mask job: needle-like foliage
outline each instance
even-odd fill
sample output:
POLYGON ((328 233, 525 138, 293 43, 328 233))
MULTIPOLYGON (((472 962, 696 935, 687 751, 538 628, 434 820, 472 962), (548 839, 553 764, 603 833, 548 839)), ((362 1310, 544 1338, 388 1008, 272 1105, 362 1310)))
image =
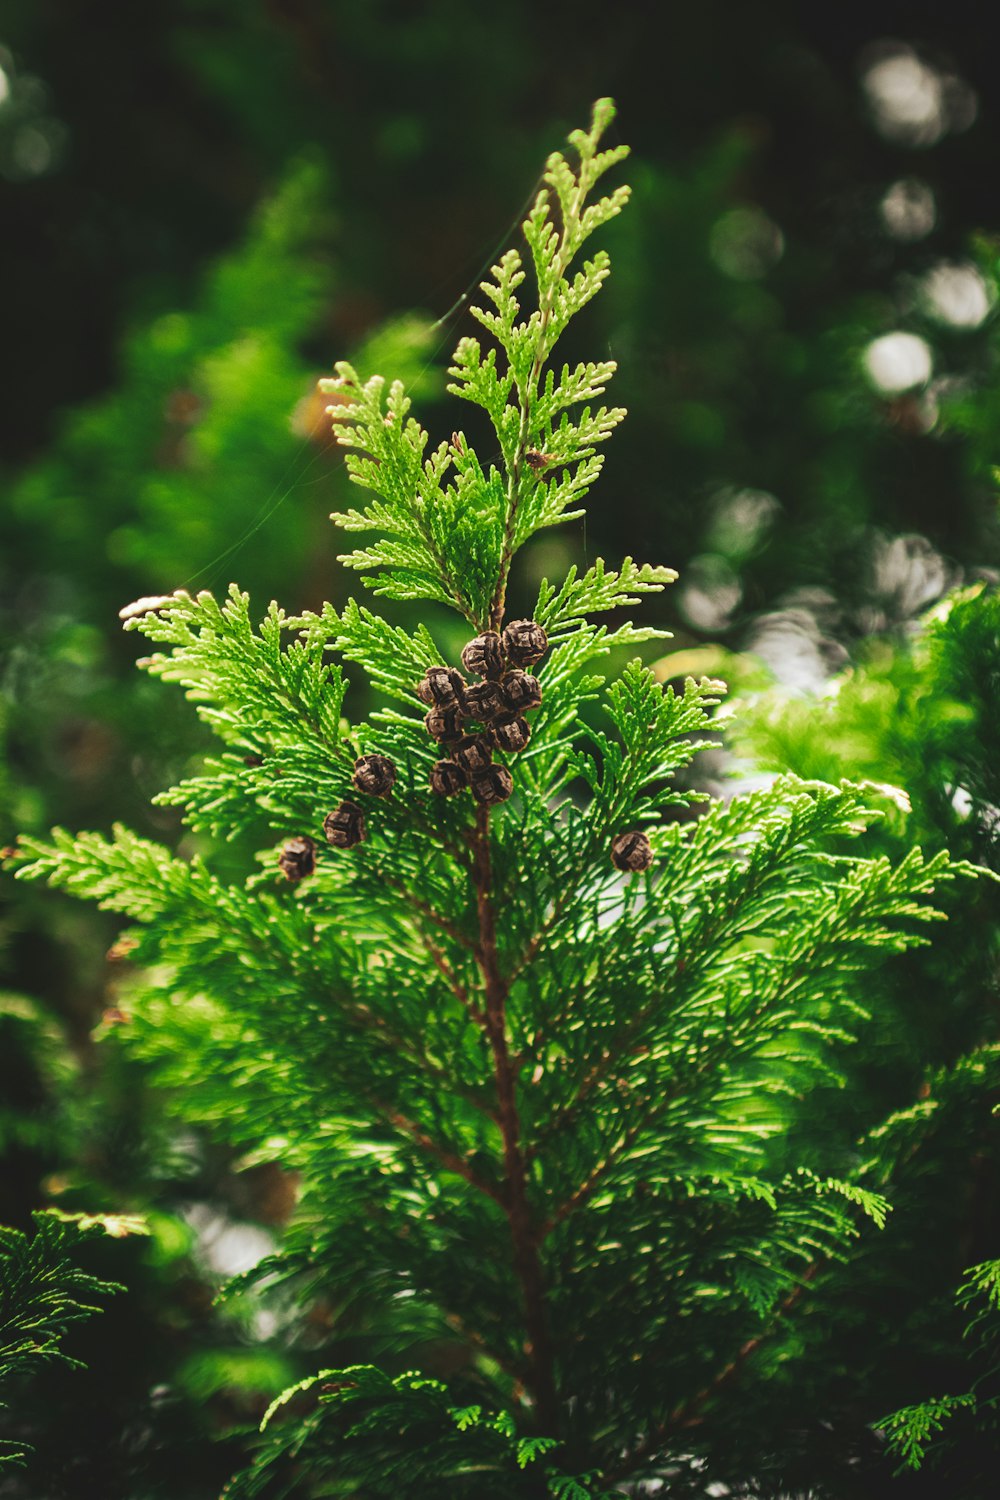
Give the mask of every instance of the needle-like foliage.
POLYGON ((701 1494, 712 1479, 713 1446, 749 1387, 758 1350, 785 1346, 813 1282, 832 1276, 852 1236, 877 1233, 887 1205, 828 1162, 772 1167, 768 1144, 798 1115, 816 1082, 836 1082, 839 1052, 866 1022, 858 975, 924 938, 933 890, 956 874, 946 857, 865 858, 844 851, 876 814, 864 789, 785 777, 692 819, 676 777, 711 731, 722 684, 708 679, 665 689, 637 659, 606 685, 610 654, 655 632, 589 617, 625 611, 672 580, 671 570, 626 561, 542 585, 528 635, 505 619, 508 582, 516 552, 537 530, 577 516, 622 410, 600 405, 613 363, 554 364, 556 341, 609 275, 605 251, 580 259, 589 237, 622 209, 628 190, 594 193, 626 148, 599 149, 614 109, 601 100, 589 129, 570 136, 576 163, 556 152, 523 230, 528 254, 509 250, 483 285, 485 342, 463 337, 452 360, 452 391, 488 414, 499 456, 484 463, 461 432, 432 447, 402 388, 337 366, 331 413, 365 506, 334 519, 368 541, 344 560, 389 598, 449 605, 476 631, 501 631, 510 666, 525 640, 541 642, 530 742, 513 751, 496 738, 487 775, 453 798, 430 787, 442 746, 430 739, 417 686, 428 670, 450 667, 427 627, 408 631, 355 603, 289 619, 274 605, 258 627, 241 592, 157 600, 128 621, 162 648, 145 666, 182 686, 227 748, 162 800, 181 808, 203 851, 179 857, 124 830, 24 841, 25 876, 43 878, 128 916, 146 969, 132 1002, 134 1045, 178 1088, 183 1108, 242 1147, 302 1172, 303 1195, 281 1251, 256 1273, 322 1305, 370 1359, 305 1382, 268 1414, 255 1464, 232 1483, 232 1496, 554 1496, 569 1500, 630 1492, 668 1475, 677 1493, 701 1494), (344 680, 327 653, 363 670, 388 701, 363 724, 344 721, 344 680), (388 796, 367 791, 356 766, 367 756, 396 774, 388 796))

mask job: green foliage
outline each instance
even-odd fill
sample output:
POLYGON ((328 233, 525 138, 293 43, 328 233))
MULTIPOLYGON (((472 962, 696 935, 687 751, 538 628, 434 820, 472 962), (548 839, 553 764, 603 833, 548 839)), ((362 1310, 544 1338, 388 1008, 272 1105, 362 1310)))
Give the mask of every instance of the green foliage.
POLYGON ((598 152, 598 142, 614 114, 607 100, 596 108, 590 132, 575 131, 569 139, 580 160, 575 171, 560 152, 548 158, 542 189, 523 227, 534 270, 537 306, 524 318, 516 292, 527 276, 519 251, 508 250, 481 288, 494 308, 472 313, 499 345, 484 356, 478 339, 462 338, 455 353, 449 390, 486 410, 496 434, 504 467, 486 470, 460 432, 424 458, 429 436, 409 414, 411 403, 398 379, 384 398, 384 380, 376 375, 364 385, 350 364, 338 363, 337 378, 320 385, 344 404, 331 408, 339 443, 352 450, 346 459, 352 479, 378 497, 364 509, 333 517, 344 530, 377 532, 377 542, 340 559, 355 569, 377 573, 374 590, 396 599, 429 599, 454 607, 478 630, 501 619, 512 555, 538 530, 582 515, 572 508, 584 497, 602 467, 594 446, 606 440, 625 412, 586 404, 574 422, 568 409, 601 396, 615 368, 613 360, 545 371, 556 343, 570 321, 598 292, 609 271, 608 253, 600 251, 568 280, 570 268, 588 237, 623 208, 629 191, 623 187, 591 204, 587 200, 603 174, 628 154, 624 147, 598 152), (552 195, 558 205, 558 224, 553 221, 552 195))
MULTIPOLYGON (((629 561, 539 587, 538 618, 551 635, 530 746, 510 762, 516 793, 496 810, 434 795, 427 774, 440 749, 428 739, 415 684, 426 666, 445 660, 426 624, 407 631, 352 602, 287 619, 275 604, 257 628, 238 589, 221 608, 208 595, 164 597, 128 623, 168 650, 145 662, 154 675, 178 682, 230 751, 159 800, 180 807, 192 835, 176 854, 126 831, 22 839, 22 877, 45 880, 138 922, 131 1046, 176 1093, 176 1109, 244 1150, 302 1173, 302 1199, 280 1249, 244 1281, 293 1291, 368 1357, 289 1390, 233 1494, 452 1493, 588 1497, 667 1476, 680 1494, 769 1471, 782 1440, 754 1374, 759 1354, 790 1366, 800 1349, 795 1313, 814 1283, 835 1289, 866 1217, 882 1225, 887 1205, 842 1147, 795 1135, 817 1090, 841 1085, 846 1050, 868 1026, 867 989, 878 966, 924 944, 937 893, 972 870, 941 852, 858 853, 877 812, 869 789, 834 778, 783 776, 692 818, 679 776, 714 730, 721 685, 708 677, 667 688, 637 659, 605 684, 605 657, 650 632, 592 625, 588 614, 628 607, 674 575, 629 561), (392 701, 355 728, 342 721, 345 681, 325 657, 332 648, 392 701), (362 801, 368 836, 349 852, 323 845, 324 815, 344 796, 362 801), (399 777, 382 800, 353 789, 354 755, 374 750, 393 759, 399 777), (315 871, 291 883, 278 872, 275 846, 304 835, 318 842, 315 871), (647 831, 656 862, 628 878, 609 857, 618 834, 647 831), (320 1381, 319 1403, 300 1417, 297 1402, 320 1381)), ((622 413, 567 410, 602 394, 611 363, 549 370, 553 345, 608 275, 603 251, 572 272, 582 242, 623 205, 623 190, 589 203, 596 180, 625 153, 597 150, 613 108, 600 101, 590 131, 573 134, 578 168, 555 154, 524 230, 538 295, 529 313, 515 296, 527 274, 515 251, 500 258, 479 319, 503 354, 463 339, 454 367, 456 393, 485 407, 501 450, 488 472, 462 435, 432 450, 401 389, 341 368, 332 415, 354 480, 377 498, 337 519, 376 538, 346 560, 389 597, 449 605, 474 627, 503 627, 512 559, 538 528, 566 518, 598 472, 595 450, 622 413)))
MULTIPOLYGON (((50 1213, 33 1214, 35 1233, 30 1236, 14 1228, 0 1227, 0 1387, 7 1396, 9 1388, 30 1377, 43 1364, 56 1360, 72 1366, 80 1364, 63 1347, 68 1328, 100 1311, 100 1300, 122 1288, 80 1270, 73 1260, 84 1239, 103 1232, 117 1236, 143 1228, 137 1221, 120 1218, 73 1217, 50 1213)), ((25 1463, 29 1450, 23 1441, 0 1439, 0 1466, 25 1463)))
POLYGON ((578 577, 576 566, 571 566, 559 590, 543 581, 533 617, 545 627, 550 639, 576 631, 589 614, 633 607, 640 602, 638 595, 655 592, 676 579, 676 573, 669 568, 635 564, 630 557, 626 557, 618 570, 609 572, 600 558, 583 577, 578 577))
POLYGON ((975 1406, 975 1399, 970 1395, 958 1396, 947 1396, 898 1410, 877 1424, 885 1430, 891 1452, 901 1460, 904 1468, 916 1469, 921 1466, 929 1446, 945 1424, 957 1411, 975 1406))
MULTIPOLYGON (((193 557, 205 565, 248 528, 247 495, 261 495, 261 481, 278 484, 301 443, 288 425, 288 416, 308 391, 309 371, 295 349, 329 294, 329 273, 321 260, 325 183, 316 162, 300 162, 274 198, 260 211, 248 241, 205 276, 195 307, 165 312, 133 330, 123 355, 122 387, 71 416, 47 461, 25 473, 11 495, 12 514, 24 525, 42 525, 49 541, 48 568, 76 553, 92 554, 90 506, 95 488, 101 490, 107 551, 96 557, 87 587, 108 586, 109 567, 119 597, 136 577, 170 587, 191 573, 193 557)), ((272 562, 290 569, 300 565, 304 525, 293 511, 273 543, 272 562)))
POLYGON ((970 1268, 958 1294, 958 1303, 972 1313, 964 1334, 980 1357, 980 1370, 971 1390, 963 1394, 943 1396, 898 1409, 880 1420, 877 1425, 885 1432, 890 1452, 901 1461, 899 1471, 921 1468, 930 1451, 940 1459, 938 1436, 956 1414, 965 1411, 976 1416, 978 1425, 993 1434, 997 1431, 1000 1396, 997 1384, 1000 1364, 1000 1261, 989 1261, 970 1268))
POLYGON ((428 1495, 441 1485, 449 1496, 490 1499, 515 1493, 518 1474, 540 1475, 543 1488, 537 1492, 564 1500, 606 1500, 606 1491, 591 1484, 591 1476, 570 1477, 547 1462, 558 1442, 544 1437, 520 1438, 508 1413, 487 1414, 479 1404, 457 1408, 449 1403, 446 1385, 410 1372, 392 1379, 374 1366, 353 1366, 323 1371, 287 1389, 269 1409, 260 1428, 266 1438, 252 1467, 225 1489, 227 1500, 264 1496, 271 1500, 294 1495, 303 1468, 327 1495, 354 1495, 360 1483, 368 1494, 390 1500, 428 1495), (281 1421, 289 1405, 302 1405, 301 1397, 318 1389, 318 1400, 307 1418, 281 1421))
POLYGON ((972 1314, 963 1333, 977 1357, 978 1371, 971 1390, 959 1395, 948 1395, 898 1409, 880 1420, 877 1425, 884 1431, 890 1452, 901 1461, 898 1473, 908 1469, 919 1469, 931 1453, 932 1465, 942 1457, 938 1437, 956 1414, 965 1411, 975 1416, 977 1427, 994 1437, 1000 1425, 1000 1261, 992 1260, 970 1268, 958 1293, 958 1304, 972 1314))
MULTIPOLYGON (((1000 1074, 995 1002, 999 897, 996 878, 979 881, 952 910, 948 927, 936 945, 910 960, 895 982, 882 980, 870 989, 869 1005, 879 1018, 878 1042, 862 1040, 847 1068, 853 1111, 839 1126, 853 1135, 867 1122, 855 1147, 857 1179, 890 1197, 896 1210, 886 1232, 889 1271, 878 1260, 860 1254, 850 1272, 851 1297, 871 1310, 855 1360, 857 1399, 867 1406, 902 1471, 928 1464, 942 1485, 988 1483, 996 1440, 996 1261, 986 1259, 955 1288, 963 1261, 994 1248, 989 1228, 979 1217, 1000 1176, 1000 1150, 995 1107, 1000 1074), (955 1378, 965 1371, 963 1394, 923 1397, 955 1378), (891 1391, 898 1404, 889 1417, 875 1417, 891 1391), (965 1329, 955 1311, 963 1306, 975 1310, 965 1329)), ((1000 677, 1000 593, 979 584, 949 595, 902 645, 871 642, 860 664, 834 681, 819 700, 789 697, 773 689, 747 704, 737 739, 759 764, 807 775, 864 779, 886 812, 864 837, 879 858, 897 859, 915 835, 928 847, 969 858, 995 876, 999 866, 996 811, 1000 792, 994 748, 998 729, 996 683, 1000 677)), ((842 1313, 830 1307, 826 1336, 817 1338, 817 1353, 832 1359, 852 1330, 842 1313)), ((839 1123, 828 1115, 827 1136, 839 1123)))

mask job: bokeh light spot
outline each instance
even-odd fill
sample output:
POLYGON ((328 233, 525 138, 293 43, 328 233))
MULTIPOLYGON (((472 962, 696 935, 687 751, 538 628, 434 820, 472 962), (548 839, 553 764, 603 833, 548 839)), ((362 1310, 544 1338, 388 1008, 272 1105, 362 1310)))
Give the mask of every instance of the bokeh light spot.
POLYGON ((761 278, 778 262, 784 250, 784 238, 778 226, 758 207, 732 209, 717 220, 710 233, 709 252, 713 261, 722 272, 736 280, 749 281, 761 278))
POLYGON ((908 177, 894 182, 885 193, 880 206, 882 218, 888 232, 898 240, 910 242, 924 238, 934 227, 937 215, 934 196, 927 184, 916 178, 908 177))
POLYGON ((978 99, 975 92, 964 80, 953 74, 942 72, 921 58, 911 46, 898 40, 885 40, 867 48, 861 59, 862 83, 876 127, 887 139, 909 146, 924 147, 933 145, 947 133, 966 129, 975 119, 978 109, 978 99))
POLYGON ((20 128, 15 134, 11 150, 13 162, 19 173, 27 177, 39 176, 46 172, 53 162, 53 146, 47 134, 36 125, 27 125, 20 128))
POLYGON ((778 500, 768 492, 751 489, 725 489, 714 498, 714 514, 707 538, 714 552, 732 560, 741 560, 751 555, 763 542, 781 508, 778 500))
POLYGON ((937 72, 919 59, 911 49, 900 46, 894 53, 873 63, 863 75, 863 85, 880 132, 888 138, 916 145, 931 145, 944 134, 945 126, 941 80, 937 72))
POLYGON ((990 311, 993 301, 991 290, 977 268, 970 263, 950 263, 942 262, 927 273, 921 282, 921 291, 928 313, 933 317, 956 328, 971 329, 980 326, 990 311))
POLYGON ((900 392, 926 383, 930 377, 933 363, 931 349, 925 340, 916 335, 897 330, 876 339, 867 348, 864 358, 866 372, 875 386, 886 392, 900 392))
POLYGON ((695 558, 689 563, 680 598, 680 608, 687 621, 698 630, 709 632, 717 631, 727 627, 742 598, 742 585, 737 575, 727 560, 715 553, 706 553, 695 558))

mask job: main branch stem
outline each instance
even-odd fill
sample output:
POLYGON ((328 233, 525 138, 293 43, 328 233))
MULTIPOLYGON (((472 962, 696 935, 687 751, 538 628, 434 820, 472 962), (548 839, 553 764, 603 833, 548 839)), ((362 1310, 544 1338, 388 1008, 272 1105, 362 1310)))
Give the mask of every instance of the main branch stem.
POLYGON ((506 1025, 507 982, 498 966, 488 808, 478 807, 472 841, 474 859, 472 870, 476 893, 479 930, 478 960, 482 971, 485 993, 485 1029, 493 1059, 499 1123, 503 1142, 506 1193, 505 1206, 511 1237, 515 1273, 522 1293, 531 1377, 530 1383, 540 1427, 549 1435, 557 1435, 558 1413, 541 1262, 527 1195, 527 1181, 515 1087, 515 1072, 507 1042, 506 1025))

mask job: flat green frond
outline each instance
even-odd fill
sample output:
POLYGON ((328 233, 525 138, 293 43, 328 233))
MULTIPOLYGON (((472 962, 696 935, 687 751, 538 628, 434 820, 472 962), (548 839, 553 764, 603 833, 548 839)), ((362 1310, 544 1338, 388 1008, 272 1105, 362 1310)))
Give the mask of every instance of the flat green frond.
POLYGON ((308 613, 288 622, 290 628, 300 629, 310 648, 325 647, 339 652, 346 660, 361 665, 374 686, 388 695, 412 704, 414 700, 414 688, 429 667, 443 664, 443 658, 426 627, 421 623, 413 634, 390 624, 351 598, 339 612, 329 603, 324 604, 321 614, 308 613))
POLYGON ((870 1218, 879 1229, 884 1228, 891 1206, 883 1196, 864 1189, 857 1184, 829 1177, 821 1178, 801 1167, 797 1172, 803 1181, 810 1183, 817 1192, 840 1194, 845 1200, 858 1206, 866 1216, 870 1218))
POLYGON ((486 1413, 481 1405, 454 1405, 446 1384, 411 1371, 393 1378, 372 1365, 357 1365, 337 1370, 326 1370, 289 1388, 272 1403, 261 1425, 262 1440, 252 1466, 230 1482, 225 1491, 227 1500, 251 1500, 255 1496, 292 1497, 303 1465, 307 1466, 311 1482, 338 1494, 345 1483, 379 1500, 423 1500, 436 1490, 458 1500, 504 1500, 521 1472, 530 1469, 553 1496, 600 1500, 606 1492, 563 1472, 548 1461, 561 1445, 554 1438, 543 1436, 520 1438, 508 1412, 486 1413), (311 1395, 315 1404, 302 1416, 303 1400, 311 1395))
POLYGON ((575 755, 574 765, 587 784, 593 799, 592 816, 600 827, 625 826, 648 817, 676 798, 669 779, 711 740, 693 740, 692 735, 711 731, 710 710, 718 704, 719 683, 687 679, 682 694, 662 685, 638 660, 628 665, 607 694, 606 708, 619 737, 615 741, 593 731, 588 735, 591 749, 575 755))
POLYGON ((428 434, 409 414, 410 402, 398 380, 386 392, 383 377, 375 376, 363 383, 350 364, 338 362, 336 378, 321 381, 321 390, 339 399, 330 409, 337 442, 349 450, 346 461, 351 480, 377 497, 363 510, 334 514, 333 521, 347 531, 375 531, 378 539, 371 547, 344 555, 341 560, 354 569, 375 573, 374 591, 398 599, 425 599, 448 604, 474 622, 481 617, 481 606, 471 582, 458 564, 461 556, 455 545, 455 527, 461 521, 456 504, 457 490, 443 488, 442 481, 454 458, 448 444, 441 444, 427 457, 428 434))
POLYGON ((598 559, 585 575, 579 577, 576 567, 572 566, 558 590, 546 580, 541 584, 534 617, 547 631, 551 638, 572 632, 581 620, 590 614, 635 606, 640 602, 639 595, 661 591, 678 576, 673 569, 635 563, 627 556, 617 570, 607 570, 603 559, 598 559))
POLYGON ((339 669, 324 662, 320 653, 298 641, 284 642, 291 623, 274 602, 258 628, 250 618, 249 597, 233 585, 221 606, 207 591, 193 597, 180 592, 154 610, 126 620, 126 629, 138 629, 152 641, 171 646, 171 654, 157 653, 141 663, 151 674, 181 685, 201 716, 223 740, 254 752, 299 742, 304 735, 330 752, 336 752, 341 732, 341 711, 345 686, 339 669))
POLYGON ((135 921, 152 922, 173 908, 195 910, 200 906, 209 914, 219 911, 223 903, 223 889, 197 858, 189 862, 173 858, 168 850, 116 824, 111 840, 92 833, 73 834, 58 828, 52 831, 50 843, 31 837, 21 838, 19 853, 30 860, 16 871, 18 879, 42 879, 79 897, 95 901, 103 908, 118 911, 135 921))
POLYGON ((950 1395, 932 1399, 922 1403, 901 1408, 875 1421, 873 1425, 884 1433, 890 1453, 901 1461, 896 1473, 919 1469, 933 1441, 951 1419, 962 1409, 975 1410, 976 1397, 968 1393, 961 1395, 950 1395))

